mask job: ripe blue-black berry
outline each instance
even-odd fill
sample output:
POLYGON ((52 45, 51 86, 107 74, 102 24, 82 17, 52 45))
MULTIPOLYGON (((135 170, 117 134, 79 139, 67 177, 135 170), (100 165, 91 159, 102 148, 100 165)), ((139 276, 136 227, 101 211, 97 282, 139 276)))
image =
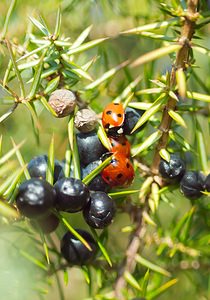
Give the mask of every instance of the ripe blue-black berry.
POLYGON ((41 229, 45 234, 48 234, 54 231, 55 231, 59 224, 59 219, 53 214, 51 214, 43 218, 36 220, 30 220, 32 227, 37 230, 41 229))
POLYGON ((184 174, 186 170, 184 161, 181 158, 174 154, 171 154, 170 157, 170 161, 168 162, 165 160, 161 159, 159 167, 159 171, 162 177, 167 180, 174 181, 180 181, 184 174))
MULTIPOLYGON (((110 188, 110 186, 105 182, 101 176, 101 174, 99 174, 88 184, 88 188, 93 191, 102 191, 107 192, 110 188)), ((81 169, 82 176, 82 180, 83 179, 89 174, 97 167, 100 165, 101 161, 102 160, 97 160, 93 162, 92 162, 85 167, 81 169)))
POLYGON ((205 185, 205 189, 209 192, 210 192, 210 174, 208 174, 207 178, 206 176, 205 184, 203 185, 205 185))
POLYGON ((202 192, 205 188, 205 178, 203 174, 197 171, 189 171, 187 172, 186 172, 182 179, 180 183, 180 188, 184 195, 185 196, 190 199, 195 199, 201 197, 202 195, 201 190, 202 192))
POLYGON ((76 231, 87 241, 92 250, 92 251, 88 250, 86 246, 71 233, 72 232, 67 232, 63 237, 61 241, 61 252, 65 259, 72 265, 83 265, 91 262, 91 260, 95 257, 97 249, 97 245, 94 239, 88 232, 83 230, 77 229, 76 231))
POLYGON ((44 180, 34 178, 31 179, 24 182, 19 186, 18 191, 16 198, 16 203, 19 210, 23 215, 29 218, 35 218, 42 217, 48 214, 49 214, 50 209, 54 206, 55 200, 55 191, 51 185, 47 182, 44 180))
POLYGON ((55 183, 54 187, 56 191, 56 208, 61 211, 76 212, 82 210, 88 201, 90 196, 88 188, 81 180, 73 178, 62 178, 55 183))
MULTIPOLYGON (((125 111, 125 118, 123 126, 123 133, 126 135, 131 135, 131 132, 134 127, 142 115, 143 115, 144 111, 142 110, 132 108, 128 107, 127 107, 125 111)), ((136 133, 143 129, 146 124, 143 124, 139 129, 134 132, 136 133)))
POLYGON ((102 229, 109 225, 112 221, 115 214, 116 209, 115 204, 112 198, 107 195, 107 194, 103 192, 98 191, 96 192, 91 192, 91 196, 89 201, 83 211, 83 215, 85 219, 85 220, 91 227, 99 229, 102 229))
MULTIPOLYGON (((32 178, 37 178, 46 179, 46 175, 48 159, 47 155, 41 155, 33 158, 29 163, 27 168, 28 168, 29 173, 32 178)), ((61 163, 57 160, 55 160, 54 165, 54 182, 55 182, 60 178, 64 177, 64 171, 63 173, 62 163, 61 163)))
POLYGON ((107 150, 102 144, 97 135, 95 132, 91 132, 87 133, 79 133, 77 134, 77 138, 78 150, 81 164, 85 166, 94 161, 99 159, 100 158, 102 154, 103 154, 108 151, 107 150))

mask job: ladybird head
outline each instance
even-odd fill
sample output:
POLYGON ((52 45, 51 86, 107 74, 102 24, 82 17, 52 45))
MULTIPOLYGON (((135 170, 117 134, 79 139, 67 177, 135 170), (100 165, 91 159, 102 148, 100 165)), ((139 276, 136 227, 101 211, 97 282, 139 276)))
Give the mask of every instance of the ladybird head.
POLYGON ((109 135, 113 135, 114 136, 123 134, 123 130, 122 127, 124 122, 125 114, 122 104, 118 103, 110 103, 112 104, 108 104, 105 108, 102 115, 102 122, 105 129, 108 133, 109 135))

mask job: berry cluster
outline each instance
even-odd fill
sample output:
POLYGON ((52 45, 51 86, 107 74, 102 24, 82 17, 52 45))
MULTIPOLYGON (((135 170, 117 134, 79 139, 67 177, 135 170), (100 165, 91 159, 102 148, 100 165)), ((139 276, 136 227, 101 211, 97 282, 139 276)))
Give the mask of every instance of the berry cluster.
MULTIPOLYGON (((28 163, 28 169, 31 179, 25 181, 19 186, 16 198, 16 204, 21 214, 29 219, 32 226, 36 229, 41 230, 45 233, 49 233, 53 231, 58 227, 59 223, 60 212, 74 213, 82 211, 84 219, 89 226, 96 229, 102 229, 109 225, 112 221, 116 211, 116 207, 114 201, 107 193, 112 187, 121 186, 127 186, 132 183, 134 176, 134 170, 129 158, 130 156, 130 144, 123 133, 130 134, 140 116, 138 112, 129 108, 124 111, 122 104, 110 104, 104 109, 102 122, 112 146, 110 151, 113 156, 110 164, 87 185, 82 180, 74 178, 72 173, 70 177, 65 177, 64 172, 64 162, 54 161, 54 187, 46 181, 48 159, 47 155, 41 155, 34 158, 28 163)), ((102 163, 103 159, 107 154, 107 150, 103 145, 97 135, 95 128, 97 124, 97 117, 95 113, 89 109, 81 109, 76 113, 74 121, 75 126, 78 131, 76 137, 81 168, 81 174, 83 179, 102 163)), ((76 229, 77 233, 86 240, 93 251, 89 251, 84 244, 71 233, 67 232, 63 237, 61 241, 61 252, 65 259, 71 264, 81 265, 90 262, 95 255, 97 250, 97 244, 93 237, 87 232, 80 229, 76 229)), ((56 105, 59 100, 55 92, 51 98, 51 104, 56 105)), ((60 118, 63 114, 67 109, 62 107, 59 112, 60 118)), ((62 89, 64 103, 66 106, 66 93, 62 89)), ((72 111, 72 103, 68 103, 68 110, 72 111)))
POLYGON ((186 168, 185 163, 179 156, 175 154, 171 154, 170 157, 170 161, 168 162, 162 159, 159 166, 159 171, 162 177, 167 181, 173 183, 180 183, 180 187, 181 191, 184 195, 186 197, 193 200, 198 198, 202 196, 202 192, 206 190, 210 193, 210 173, 206 178, 201 172, 197 171, 186 171, 186 168))
MULTIPOLYGON (((16 198, 16 204, 21 214, 29 218, 32 226, 43 231, 45 233, 49 233, 55 230, 59 224, 59 219, 56 215, 56 212, 64 211, 70 213, 74 213, 82 210, 84 218, 88 225, 97 229, 103 229, 111 223, 116 210, 114 200, 102 191, 90 191, 88 187, 80 180, 72 177, 66 178, 63 171, 62 165, 59 161, 55 160, 54 171, 54 186, 50 185, 46 180, 47 160, 47 155, 41 155, 31 160, 28 165, 28 170, 32 178, 24 182, 19 186, 16 198)), ((61 242, 61 252, 70 264, 82 264, 89 261, 96 253, 96 243, 91 235, 87 231, 76 230, 88 243, 93 250, 90 251, 76 238, 69 232, 65 234, 61 242)))

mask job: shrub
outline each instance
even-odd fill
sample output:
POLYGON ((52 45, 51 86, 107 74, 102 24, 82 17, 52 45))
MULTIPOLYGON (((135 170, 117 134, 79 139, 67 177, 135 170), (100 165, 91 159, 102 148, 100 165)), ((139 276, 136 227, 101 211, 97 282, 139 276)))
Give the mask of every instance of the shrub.
MULTIPOLYGON (((32 16, 32 8, 27 1, 18 4, 12 0, 1 24, 0 44, 2 67, 0 73, 0 130, 0 228, 1 242, 0 275, 3 279, 2 298, 9 299, 43 298, 47 290, 51 290, 50 280, 56 278, 58 295, 55 299, 75 299, 169 299, 207 299, 209 291, 207 276, 209 269, 209 191, 208 185, 209 163, 209 94, 210 82, 208 76, 209 55, 207 29, 209 21, 208 2, 195 0, 181 1, 112 1, 64 1, 54 17, 55 6, 53 1, 44 1, 38 4, 44 15, 32 16), (59 182, 72 182, 63 187, 62 193, 71 196, 77 209, 66 213, 51 203, 40 220, 22 216, 19 201, 19 190, 25 183, 38 182, 42 189, 33 190, 36 200, 31 193, 30 212, 43 196, 44 187, 49 185, 55 195, 54 182, 54 169, 58 164, 61 171, 56 176, 59 182), (32 179, 27 168, 28 161, 39 155, 45 158, 44 170, 40 171, 46 178, 32 179), (173 157, 178 157, 182 164, 182 171, 176 180, 170 180, 162 174, 177 174, 173 157), (195 176, 189 187, 197 192, 188 198, 187 174, 199 174, 199 188, 195 176), (21 22, 26 10, 29 6, 30 21, 27 29, 21 22), (81 283, 75 283, 74 263, 79 266, 81 283), (101 120, 103 110, 108 103, 114 103, 104 116, 108 115, 106 122, 101 120), (90 191, 97 177, 97 186, 103 186, 103 193, 90 191), (127 149, 126 155, 114 148, 114 141, 127 149), (79 207, 81 186, 85 188, 86 198, 79 207), (84 207, 86 220, 92 220, 85 223, 82 212, 74 213, 84 207), (92 111, 89 125, 85 111, 92 111), (70 237, 66 244, 60 243, 63 237, 70 237), (89 293, 83 293, 82 288, 87 285, 89 293), (46 220, 53 224, 45 230, 46 220), (135 178, 131 184, 134 166, 135 178), (62 179, 64 175, 75 179, 62 179), (94 143, 87 139, 94 136, 94 143), (120 111, 114 108, 120 104, 120 111), (91 20, 94 26, 88 26, 91 20), (11 145, 8 136, 12 136, 11 145), (55 156, 63 161, 56 161, 55 156), (102 199, 108 201, 106 206, 102 199), (15 289, 17 294, 11 293, 15 289)), ((30 194, 30 183, 26 191, 30 194)))

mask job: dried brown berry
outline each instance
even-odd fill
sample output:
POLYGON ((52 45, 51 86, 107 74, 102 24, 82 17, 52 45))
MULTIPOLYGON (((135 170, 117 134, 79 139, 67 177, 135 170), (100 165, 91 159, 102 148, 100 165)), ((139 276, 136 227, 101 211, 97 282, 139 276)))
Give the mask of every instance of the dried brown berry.
POLYGON ((76 98, 75 94, 71 91, 64 89, 57 89, 59 90, 55 90, 51 95, 49 99, 49 104, 57 114, 58 118, 61 118, 69 115, 73 112, 76 105, 76 98))
POLYGON ((76 128, 80 131, 84 133, 86 133, 94 130, 96 126, 97 122, 97 116, 95 112, 89 109, 81 109, 76 113, 74 123, 76 128))

